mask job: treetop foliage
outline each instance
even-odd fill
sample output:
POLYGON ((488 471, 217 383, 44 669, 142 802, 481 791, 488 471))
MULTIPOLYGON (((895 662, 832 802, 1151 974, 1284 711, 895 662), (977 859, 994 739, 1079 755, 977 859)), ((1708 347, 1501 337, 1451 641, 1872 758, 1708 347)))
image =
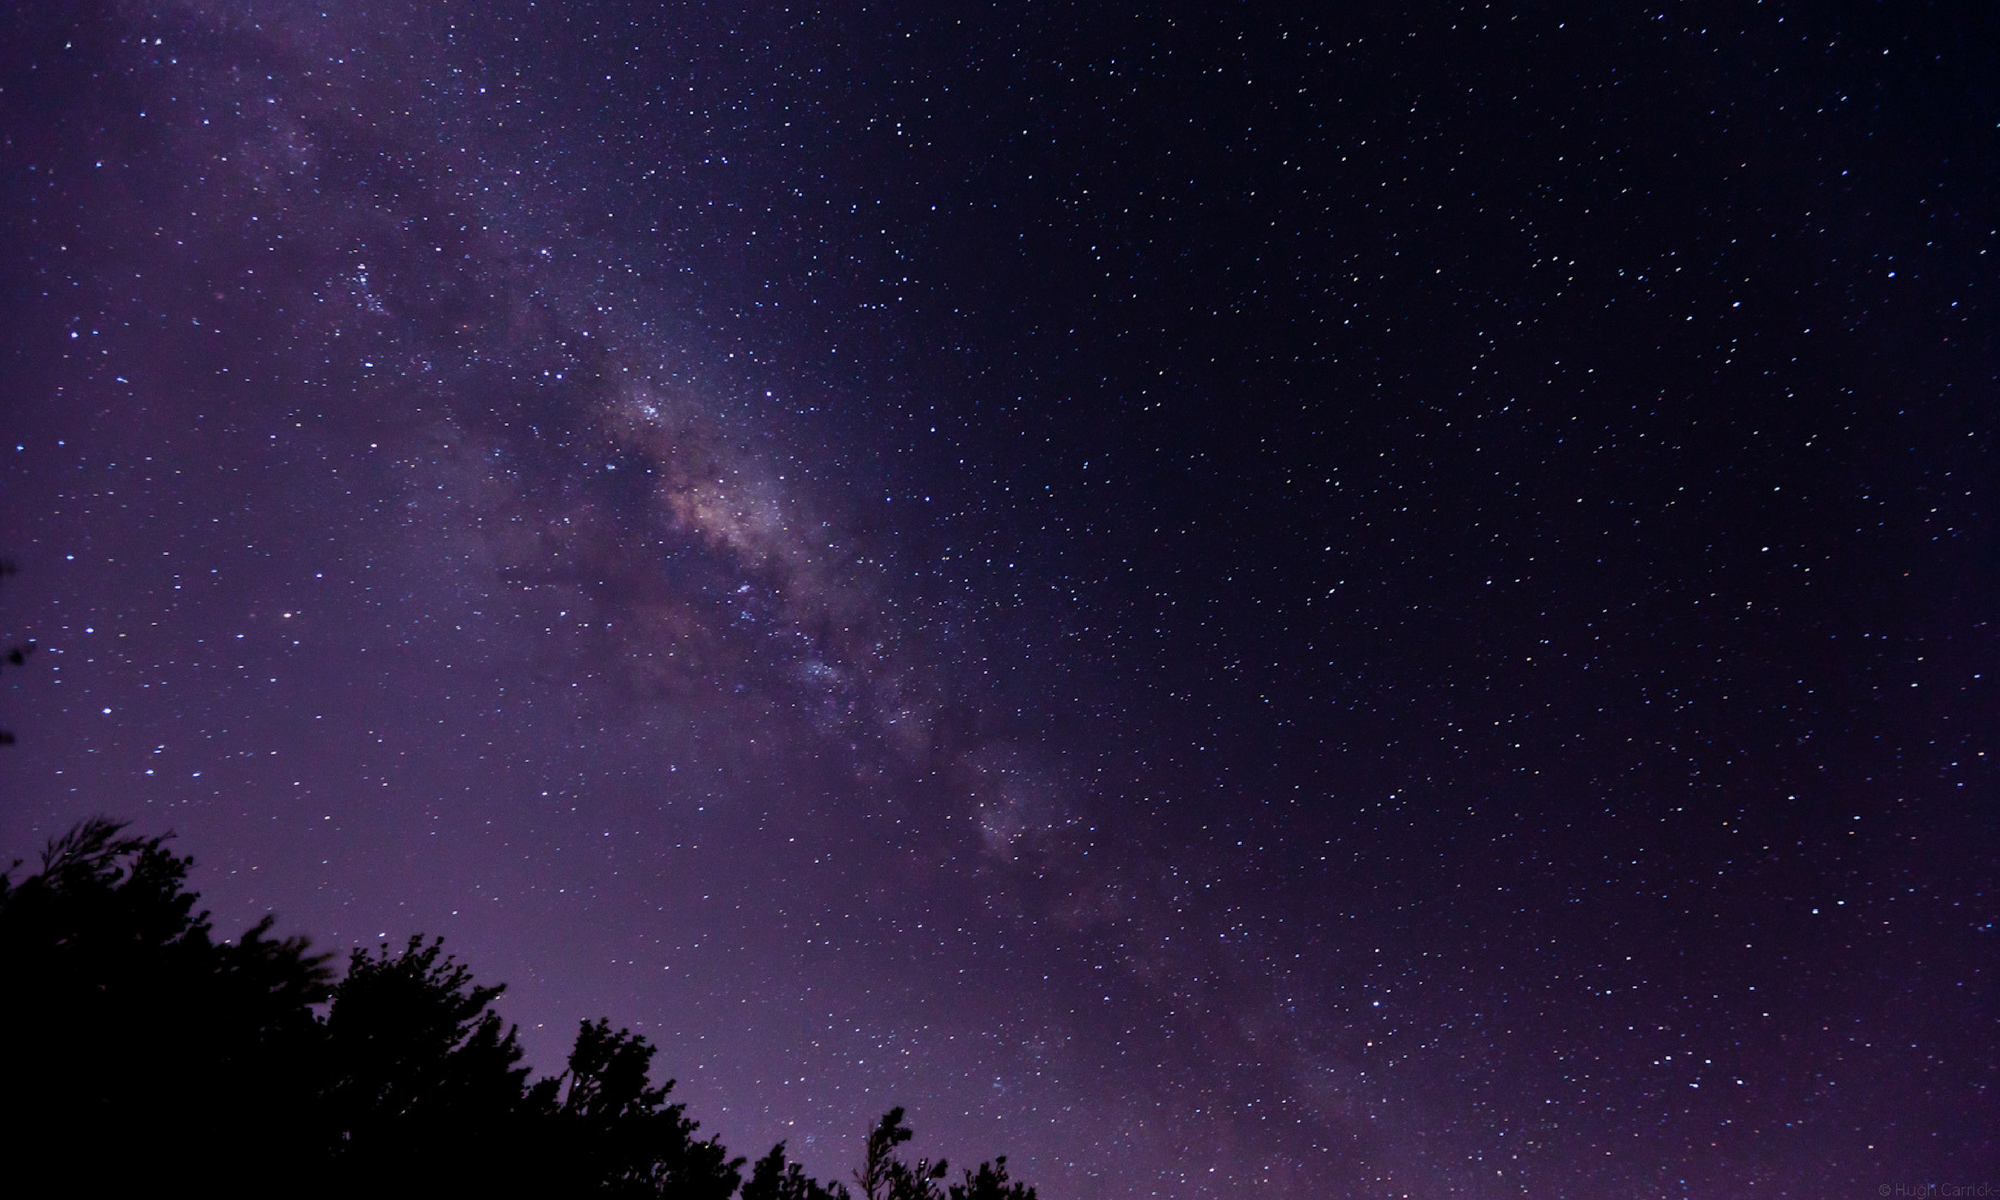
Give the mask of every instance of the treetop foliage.
POLYGON ((781 1141, 764 1157, 755 1164, 750 1180, 744 1184, 741 1194, 742 1200, 851 1200, 851 1194, 845 1186, 837 1182, 824 1185, 808 1177, 798 1163, 786 1161, 785 1143, 781 1141))
MULTIPOLYGON (((843 1184, 814 1181, 776 1145, 742 1178, 744 1164, 667 1099, 674 1083, 651 1083, 652 1044, 603 1020, 582 1023, 564 1071, 531 1083, 516 1033, 491 1007, 505 988, 482 985, 436 941, 413 936, 399 949, 354 950, 339 978, 304 937, 271 940, 268 915, 233 942, 218 939, 185 880, 192 860, 169 852, 166 837, 132 837, 121 824, 98 817, 49 842, 38 872, 15 882, 19 861, 0 875, 0 1035, 17 1078, 37 1080, 38 1102, 12 1121, 17 1143, 55 1162, 79 1163, 129 1179, 171 1168, 217 1194, 562 1194, 701 1200, 768 1200, 856 1200, 843 1184)), ((1034 1190, 1008 1180, 1004 1156, 940 1191, 947 1165, 899 1156, 913 1134, 896 1107, 871 1132, 855 1179, 867 1200, 1035 1200, 1034 1190)))

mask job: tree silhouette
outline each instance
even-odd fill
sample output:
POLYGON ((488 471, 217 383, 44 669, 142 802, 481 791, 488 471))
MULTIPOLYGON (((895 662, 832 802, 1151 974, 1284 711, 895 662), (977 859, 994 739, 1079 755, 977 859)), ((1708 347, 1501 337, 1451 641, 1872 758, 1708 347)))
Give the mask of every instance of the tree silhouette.
POLYGON ((603 1195, 640 1197, 667 1196, 689 1200, 726 1200, 736 1192, 744 1158, 731 1159, 718 1140, 695 1141, 693 1135, 699 1124, 684 1117, 684 1105, 663 1103, 674 1082, 651 1087, 648 1067, 657 1049, 626 1029, 613 1034, 607 1020, 582 1023, 564 1074, 537 1083, 529 1101, 537 1111, 548 1115, 546 1152, 552 1177, 567 1185, 592 1187, 603 1195))
POLYGON ((845 1186, 837 1182, 823 1185, 807 1176, 800 1164, 786 1161, 785 1143, 781 1141, 763 1158, 756 1163, 750 1180, 743 1185, 741 1200, 850 1200, 851 1195, 845 1186))
POLYGON ((947 1163, 942 1159, 934 1164, 924 1158, 913 1165, 903 1162, 896 1149, 913 1138, 913 1130, 903 1122, 905 1109, 899 1106, 886 1113, 867 1137, 863 1163, 853 1176, 868 1200, 942 1200, 942 1194, 934 1181, 946 1175, 947 1163))
POLYGON ((121 825, 98 817, 50 842, 38 873, 16 884, 11 869, 0 876, 0 1028, 7 1040, 5 1058, 14 1078, 35 1085, 9 1120, 15 1144, 56 1161, 90 1162, 107 1169, 158 1161, 195 1145, 226 1147, 205 1169, 217 1185, 263 1177, 278 1163, 297 1164, 311 1154, 309 1124, 297 1118, 314 1107, 313 1082, 292 1068, 312 1055, 319 1031, 310 1006, 326 998, 330 975, 303 938, 270 940, 266 918, 234 944, 214 941, 208 919, 182 885, 191 860, 167 852, 164 839, 123 836, 121 825))
POLYGON ((965 1169, 963 1184, 952 1184, 949 1189, 949 1200, 1036 1200, 1035 1190, 1027 1185, 1010 1180, 1006 1167, 1006 1156, 1002 1155, 990 1163, 981 1163, 977 1173, 965 1169))
MULTIPOLYGON (((137 1181, 174 1167, 213 1193, 305 1196, 535 1194, 702 1200, 741 1200, 854 1200, 846 1186, 815 1182, 776 1145, 747 1180, 718 1139, 696 1140, 698 1125, 649 1078, 655 1048, 642 1037, 601 1020, 582 1023, 564 1072, 530 1085, 516 1033, 491 1008, 503 987, 482 985, 436 941, 414 936, 399 950, 354 951, 339 982, 304 938, 271 939, 268 915, 234 942, 218 941, 185 882, 192 860, 169 853, 165 837, 130 837, 120 824, 98 817, 49 842, 39 872, 15 883, 12 868, 0 874, 0 1056, 23 1086, 6 1129, 14 1143, 47 1160, 137 1181)), ((1033 1190, 1008 1180, 1004 1157, 944 1189, 945 1162, 905 1162, 897 1152, 913 1135, 895 1107, 870 1132, 856 1180, 867 1200, 1035 1200, 1033 1190)))
MULTIPOLYGON (((897 1107, 884 1114, 867 1138, 863 1163, 853 1176, 868 1200, 1036 1200, 1035 1189, 1009 1179, 1004 1155, 991 1162, 981 1163, 977 1172, 963 1170, 963 1181, 941 1189, 936 1181, 947 1175, 946 1162, 921 1159, 914 1164, 904 1162, 897 1151, 915 1135, 904 1121, 904 1108, 897 1107)), ((760 1174, 770 1162, 774 1173, 782 1163, 782 1143, 757 1167, 760 1174)), ((764 1200, 763 1196, 753 1197, 746 1187, 743 1200, 764 1200)), ((772 1192, 768 1195, 793 1200, 792 1194, 772 1192)), ((818 1200, 815 1194, 799 1193, 808 1200, 818 1200)))
POLYGON ((335 1179, 356 1183, 385 1176, 419 1183, 465 1183, 488 1174, 493 1157, 517 1139, 525 1119, 526 1070, 516 1036, 489 1007, 504 987, 474 985, 469 969, 443 953, 441 942, 412 937, 400 953, 353 951, 347 976, 334 988, 324 1025, 325 1099, 335 1179))

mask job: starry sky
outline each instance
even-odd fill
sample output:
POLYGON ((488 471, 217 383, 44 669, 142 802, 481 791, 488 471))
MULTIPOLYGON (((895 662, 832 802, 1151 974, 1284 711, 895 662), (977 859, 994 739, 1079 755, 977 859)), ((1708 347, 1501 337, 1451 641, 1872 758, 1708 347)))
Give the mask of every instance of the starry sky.
POLYGON ((0 20, 0 495, 0 633, 39 645, 0 693, 0 843, 12 858, 100 811, 177 837, 223 933, 269 912, 331 951, 432 933, 492 982, 537 1068, 557 1070, 578 1021, 604 1015, 649 1037, 702 1128, 753 1157, 782 1137, 817 1176, 845 1178, 873 1117, 906 1104, 921 1152, 967 1163, 999 1153, 1046 1197, 1868 1195, 1899 1186, 2000 1186, 2000 817, 1996 789, 1995 271, 2000 265, 2000 19, 1977 4, 1203 5, 85 0, 12 6, 0 20))

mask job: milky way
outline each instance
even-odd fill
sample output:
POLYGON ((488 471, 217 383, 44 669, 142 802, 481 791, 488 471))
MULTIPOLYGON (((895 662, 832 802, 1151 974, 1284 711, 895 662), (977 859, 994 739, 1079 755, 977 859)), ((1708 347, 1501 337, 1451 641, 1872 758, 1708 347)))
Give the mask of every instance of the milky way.
POLYGON ((751 1156, 782 1137, 816 1175, 845 1178, 872 1117, 907 1104, 924 1153, 1009 1160, 1044 1196, 1866 1194, 1903 1184, 1997 1185, 1991 509, 1993 102, 1942 30, 1834 26, 1811 14, 1584 16, 1059 13, 243 2, 47 5, 6 18, 7 422, 5 629, 38 640, 30 668, 10 673, 1 839, 16 855, 96 811, 177 834, 225 931, 269 911, 333 949, 432 932, 491 981, 539 1067, 554 1068, 577 1021, 603 1015, 653 1038, 693 1117, 751 1156))

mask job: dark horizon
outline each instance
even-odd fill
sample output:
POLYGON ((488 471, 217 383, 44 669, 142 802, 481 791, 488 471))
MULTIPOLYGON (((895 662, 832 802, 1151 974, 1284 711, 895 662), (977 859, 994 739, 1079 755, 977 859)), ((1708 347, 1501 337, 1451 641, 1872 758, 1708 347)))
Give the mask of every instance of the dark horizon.
POLYGON ((816 1177, 846 1179, 871 1120, 906 1105, 920 1155, 1007 1160, 1045 1198, 1865 1193, 1909 1184, 2000 1184, 1995 775, 1994 282, 2000 189, 1994 16, 1964 6, 1687 5, 1647 10, 1186 6, 1120 15, 1088 7, 567 5, 92 0, 0 16, 6 323, 0 641, 38 644, 0 696, 0 845, 9 861, 99 812, 176 840, 222 936, 264 915, 336 952, 434 934, 490 984, 538 1070, 555 1069, 582 1019, 644 1034, 692 1118, 745 1153, 782 1139, 816 1177))

